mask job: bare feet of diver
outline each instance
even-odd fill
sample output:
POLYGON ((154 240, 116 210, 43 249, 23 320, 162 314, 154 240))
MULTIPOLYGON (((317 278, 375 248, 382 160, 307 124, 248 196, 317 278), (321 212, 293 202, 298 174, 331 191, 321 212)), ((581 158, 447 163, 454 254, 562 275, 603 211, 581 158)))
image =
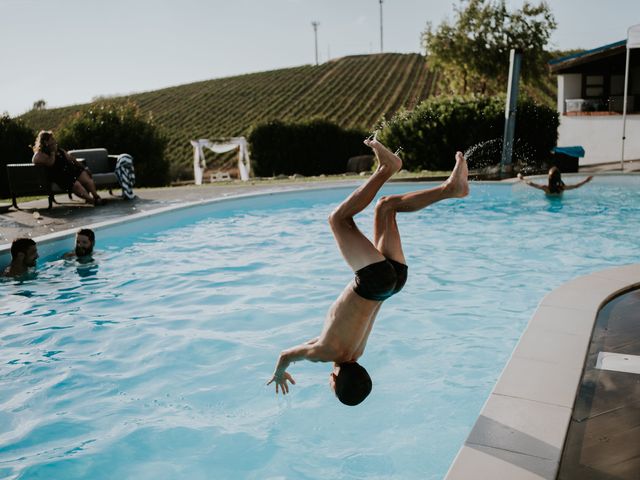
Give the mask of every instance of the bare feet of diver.
POLYGON ((364 140, 365 145, 366 145, 373 149, 379 162, 379 168, 382 169, 388 168, 393 174, 400 170, 402 166, 402 160, 397 155, 393 153, 377 140, 377 134, 372 138, 370 137, 364 140))
POLYGON ((467 196, 469 192, 468 179, 468 168, 467 163, 462 153, 458 151, 456 154, 456 164, 452 172, 449 177, 444 183, 445 190, 450 198, 461 198, 467 196))

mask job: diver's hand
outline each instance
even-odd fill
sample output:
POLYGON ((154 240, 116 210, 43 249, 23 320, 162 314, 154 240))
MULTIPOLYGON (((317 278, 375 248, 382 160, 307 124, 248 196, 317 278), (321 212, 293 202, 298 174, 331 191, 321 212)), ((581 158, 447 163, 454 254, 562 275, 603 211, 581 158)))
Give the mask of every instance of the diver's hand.
POLYGON ((295 385, 295 381, 291 375, 285 371, 281 375, 277 372, 273 375, 272 379, 266 384, 269 385, 275 381, 276 394, 281 390, 282 394, 285 395, 289 392, 289 387, 287 381, 291 382, 292 385, 295 385))

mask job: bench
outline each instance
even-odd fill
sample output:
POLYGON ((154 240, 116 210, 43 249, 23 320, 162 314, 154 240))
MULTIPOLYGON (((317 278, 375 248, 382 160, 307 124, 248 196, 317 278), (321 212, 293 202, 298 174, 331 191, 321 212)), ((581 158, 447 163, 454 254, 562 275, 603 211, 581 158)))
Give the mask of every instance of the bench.
POLYGON ((113 195, 112 188, 121 188, 115 173, 115 166, 119 155, 109 155, 107 150, 103 148, 97 148, 95 149, 71 150, 68 153, 75 157, 79 161, 84 163, 92 173, 92 177, 97 189, 108 189, 110 194, 113 195))
MULTIPOLYGON (((48 208, 51 209, 55 199, 55 194, 66 193, 54 182, 50 181, 47 166, 28 164, 10 164, 6 165, 9 188, 12 198, 12 206, 18 210, 17 198, 22 196, 47 195, 49 203, 48 208)), ((118 155, 109 155, 105 148, 94 149, 72 150, 68 152, 89 168, 97 189, 108 189, 113 196, 112 188, 121 188, 114 172, 118 155)))

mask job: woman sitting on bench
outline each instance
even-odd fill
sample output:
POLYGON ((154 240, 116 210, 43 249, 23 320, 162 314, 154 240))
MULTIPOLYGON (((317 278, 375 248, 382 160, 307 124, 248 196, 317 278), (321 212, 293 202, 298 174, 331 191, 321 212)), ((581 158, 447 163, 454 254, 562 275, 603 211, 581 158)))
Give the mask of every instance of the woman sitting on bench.
POLYGON ((91 176, 89 171, 74 158, 65 151, 59 148, 55 139, 52 131, 40 131, 36 137, 35 144, 33 148, 34 154, 32 162, 37 165, 42 165, 50 168, 51 180, 57 184, 60 188, 68 192, 71 192, 82 198, 88 203, 99 206, 102 202, 102 198, 98 195, 95 184, 91 176))

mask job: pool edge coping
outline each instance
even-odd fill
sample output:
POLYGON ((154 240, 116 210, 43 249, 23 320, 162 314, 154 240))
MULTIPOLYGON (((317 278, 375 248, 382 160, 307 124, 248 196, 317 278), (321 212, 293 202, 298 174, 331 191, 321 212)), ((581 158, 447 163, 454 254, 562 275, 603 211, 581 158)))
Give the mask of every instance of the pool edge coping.
MULTIPOLYGON (((116 218, 77 226, 34 237, 38 247, 39 256, 44 257, 57 249, 53 246, 59 242, 74 238, 77 231, 81 228, 88 228, 98 232, 102 229, 118 226, 155 216, 164 213, 169 213, 234 200, 268 196, 300 192, 328 190, 358 186, 367 179, 349 179, 334 185, 302 185, 277 187, 272 190, 266 190, 243 193, 234 193, 218 197, 182 202, 116 218)), ((11 260, 10 251, 11 243, 0 244, 0 269, 4 265, 8 265, 11 260)), ((476 184, 492 184, 503 185, 507 188, 513 186, 506 182, 500 181, 477 181, 476 184)), ((421 184, 439 183, 437 180, 421 180, 410 183, 421 184)), ((410 182, 392 182, 390 185, 408 183, 410 182)))
MULTIPOLYGON (((352 186, 351 183, 358 184, 356 179, 352 181, 345 181, 345 185, 319 186, 300 186, 263 191, 231 194, 219 197, 182 202, 137 213, 69 228, 32 238, 37 244, 40 257, 45 256, 52 248, 53 244, 75 237, 76 232, 81 228, 88 228, 97 232, 106 228, 119 226, 165 213, 170 213, 213 204, 236 200, 313 190, 328 190, 345 186, 352 186)), ((0 244, 0 266, 10 263, 10 243, 0 244)))
POLYGON ((550 292, 542 299, 512 353, 467 438, 449 467, 445 480, 510 478, 509 480, 556 479, 561 457, 594 326, 599 310, 613 298, 626 291, 640 287, 640 263, 605 269, 575 278, 550 292))

